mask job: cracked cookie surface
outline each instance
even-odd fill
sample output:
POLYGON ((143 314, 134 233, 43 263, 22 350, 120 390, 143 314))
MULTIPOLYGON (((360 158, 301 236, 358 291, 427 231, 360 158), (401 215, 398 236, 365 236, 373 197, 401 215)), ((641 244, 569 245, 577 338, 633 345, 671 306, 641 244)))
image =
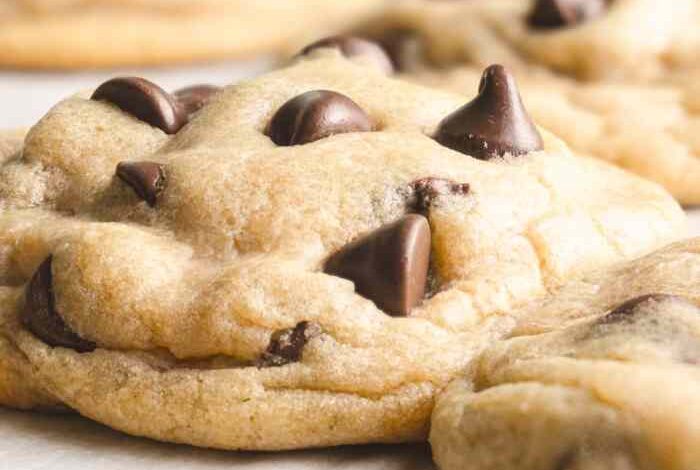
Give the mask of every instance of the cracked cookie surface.
MULTIPOLYGON (((458 123, 464 113, 489 113, 490 89, 514 86, 501 69, 492 69, 475 107, 462 96, 439 92, 387 78, 384 70, 344 60, 336 50, 312 51, 287 68, 222 89, 195 113, 186 112, 178 98, 140 80, 121 79, 92 94, 79 94, 58 104, 28 134, 20 151, 5 159, 0 171, 1 280, 10 302, 4 312, 3 337, 23 357, 36 393, 124 432, 175 442, 227 449, 281 449, 355 443, 404 441, 424 438, 434 396, 483 345, 502 336, 513 324, 506 314, 517 306, 589 270, 649 251, 683 234, 684 216, 670 196, 657 186, 596 161, 576 158, 557 137, 524 124, 513 140, 480 159, 439 144, 433 137, 447 117, 458 123), (542 148, 514 156, 508 153, 523 135, 542 148), (396 280, 381 287, 363 288, 362 282, 386 277, 396 280)), ((503 137, 486 128, 485 143, 503 137)), ((511 88, 497 99, 513 100, 517 92, 511 88)))
POLYGON ((453 382, 439 398, 432 421, 431 434, 434 455, 442 470, 461 469, 650 469, 694 469, 700 457, 696 443, 700 435, 694 418, 700 410, 700 312, 697 282, 700 271, 700 238, 675 244, 642 258, 568 284, 560 292, 519 312, 518 326, 511 333, 512 338, 487 349, 470 366, 466 377, 453 382))
POLYGON ((59 0, 4 0, 0 6, 0 66, 7 67, 47 69, 64 68, 85 68, 168 64, 231 58, 244 58, 262 54, 284 54, 320 37, 350 28, 378 14, 383 8, 383 0, 360 0, 349 2, 338 0, 302 0, 269 2, 264 0, 59 0))

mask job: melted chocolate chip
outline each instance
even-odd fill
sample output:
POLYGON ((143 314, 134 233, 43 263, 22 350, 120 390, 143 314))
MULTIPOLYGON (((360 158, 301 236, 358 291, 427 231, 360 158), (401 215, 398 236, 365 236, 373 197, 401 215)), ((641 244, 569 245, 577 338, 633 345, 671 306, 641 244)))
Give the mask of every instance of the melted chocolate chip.
POLYGON ((523 105, 514 78, 502 65, 492 65, 485 70, 480 83, 478 97, 448 116, 440 123, 435 136, 435 140, 447 147, 478 159, 486 160, 506 154, 521 155, 529 152, 543 149, 543 141, 523 105))
POLYGON ((688 302, 687 300, 681 297, 672 295, 655 293, 657 294, 644 295, 629 300, 620 305, 601 318, 601 322, 607 324, 621 322, 634 316, 640 309, 655 303, 659 303, 667 301, 673 301, 688 302))
POLYGON ((25 295, 25 305, 21 317, 22 322, 27 329, 47 344, 53 347, 61 347, 70 348, 80 352, 92 352, 96 347, 95 343, 84 339, 79 336, 69 328, 55 308, 55 302, 52 284, 52 257, 48 257, 40 266, 28 284, 25 295))
POLYGON ((528 22, 531 27, 537 29, 554 29, 574 26, 598 17, 603 14, 607 7, 608 1, 604 0, 538 0, 535 4, 528 18, 528 22))
POLYGON ((122 162, 118 164, 116 171, 116 175, 133 189, 136 194, 150 206, 154 207, 158 197, 164 189, 166 181, 164 168, 161 164, 153 162, 142 161, 140 162, 122 162))
POLYGON ((185 113, 190 116, 198 111, 207 104, 212 97, 221 90, 220 87, 205 84, 201 84, 179 89, 172 94, 182 107, 185 113))
POLYGON ((283 105, 272 118, 269 128, 269 136, 277 145, 284 146, 303 145, 337 134, 356 132, 367 132, 372 130, 372 123, 369 117, 356 103, 346 96, 332 91, 320 90, 305 93, 294 98, 283 105))
POLYGON ((407 202, 408 207, 412 210, 419 213, 427 213, 438 197, 448 195, 467 195, 471 187, 466 183, 457 183, 451 180, 447 179, 431 177, 426 177, 415 181, 410 184, 411 194, 407 202))
POLYGON ((378 68, 387 74, 392 74, 394 70, 393 64, 386 51, 378 44, 372 41, 353 36, 334 36, 320 40, 309 45, 302 50, 300 54, 305 55, 315 50, 323 48, 335 48, 339 50, 343 56, 350 58, 362 56, 368 58, 378 68))
POLYGON ((110 80, 102 84, 92 95, 91 100, 110 102, 138 119, 162 130, 168 134, 176 134, 187 122, 187 114, 174 97, 150 81, 141 78, 131 77, 124 77, 110 80))
POLYGON ((425 294, 429 265, 431 245, 431 235, 429 223, 425 217, 411 213, 392 223, 384 226, 347 245, 328 259, 324 268, 325 273, 341 277, 353 281, 357 293, 373 301, 381 309, 392 316, 407 316, 413 308, 421 303, 425 294))
POLYGON ((259 367, 278 367, 302 360, 303 349, 310 340, 321 334, 321 329, 319 325, 306 321, 302 321, 292 328, 279 330, 274 333, 266 350, 256 364, 259 367))

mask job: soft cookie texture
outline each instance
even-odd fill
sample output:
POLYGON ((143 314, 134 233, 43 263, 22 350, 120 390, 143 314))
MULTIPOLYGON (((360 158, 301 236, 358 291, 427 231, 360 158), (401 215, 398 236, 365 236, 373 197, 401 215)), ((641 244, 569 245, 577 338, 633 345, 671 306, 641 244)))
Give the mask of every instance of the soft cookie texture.
POLYGON ((432 420, 431 439, 434 457, 442 470, 494 469, 511 470, 588 469, 661 470, 693 470, 700 459, 697 443, 700 438, 696 417, 700 411, 700 291, 697 286, 700 273, 700 239, 692 239, 567 285, 560 292, 521 311, 512 339, 490 347, 471 364, 467 376, 452 383, 438 400, 432 420))
POLYGON ((124 432, 175 442, 226 449, 282 449, 357 443, 424 439, 435 394, 466 365, 473 354, 514 326, 506 313, 568 280, 601 266, 643 254, 683 234, 684 213, 663 189, 600 162, 574 157, 558 138, 534 126, 521 106, 514 80, 503 67, 488 68, 483 86, 474 100, 386 78, 384 67, 344 60, 339 51, 322 48, 308 52, 287 68, 207 94, 201 103, 182 91, 172 95, 141 79, 122 78, 61 102, 30 130, 20 151, 7 158, 0 169, 0 279, 4 288, 2 336, 23 361, 17 367, 38 404, 55 401, 124 432), (451 135, 464 117, 463 138, 449 148, 435 141, 449 123, 451 135), (479 159, 467 152, 477 147, 479 159))
POLYGON ((700 3, 694 0, 537 0, 453 1, 414 0, 398 0, 388 14, 383 26, 410 31, 419 35, 426 58, 443 65, 466 61, 483 66, 498 61, 515 69, 526 68, 536 65, 584 80, 646 80, 662 78, 669 72, 695 66, 700 55, 700 35, 696 26, 700 18, 700 3))
POLYGON ((132 65, 155 65, 217 59, 249 57, 260 54, 282 54, 320 37, 355 26, 380 12, 385 0, 275 0, 4 0, 0 5, 0 67, 35 68, 87 68, 132 65))
POLYGON ((430 85, 463 93, 472 89, 485 65, 498 61, 512 68, 522 88, 523 97, 536 122, 562 137, 577 153, 606 160, 663 185, 683 204, 700 204, 700 188, 695 183, 700 175, 700 150, 697 137, 700 120, 697 60, 700 55, 697 25, 700 21, 700 2, 693 0, 666 1, 662 0, 502 0, 485 2, 408 0, 397 2, 395 10, 387 19, 389 25, 403 30, 403 38, 393 45, 395 58, 409 78, 430 85), (441 65, 441 70, 430 70, 428 63, 441 65))
MULTIPOLYGON (((700 188, 696 182, 700 179, 700 141, 698 137, 700 130, 700 91, 686 80, 683 86, 612 83, 581 83, 541 70, 522 70, 515 74, 527 109, 539 124, 561 137, 578 154, 602 159, 663 185, 682 203, 690 205, 700 204, 700 188)), ((423 69, 405 77, 410 80, 438 88, 460 92, 473 89, 479 83, 480 71, 479 67, 466 65, 439 72, 423 69)))

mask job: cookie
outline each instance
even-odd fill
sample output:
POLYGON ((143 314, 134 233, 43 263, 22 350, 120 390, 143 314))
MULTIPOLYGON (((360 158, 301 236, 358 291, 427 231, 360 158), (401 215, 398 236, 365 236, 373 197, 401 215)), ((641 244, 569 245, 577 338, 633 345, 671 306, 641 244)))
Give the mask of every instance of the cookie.
MULTIPOLYGON (((542 71, 517 73, 524 101, 533 117, 539 124, 555 133, 567 142, 576 153, 602 159, 663 185, 682 203, 692 205, 700 203, 700 189, 695 182, 700 176, 700 143, 696 137, 700 124, 700 115, 697 101, 700 94, 672 85, 642 85, 615 83, 580 83, 542 71)), ((473 66, 461 66, 442 72, 423 70, 410 75, 407 79, 439 88, 461 92, 472 89, 480 79, 479 69, 473 66)))
POLYGON ((8 0, 0 4, 0 67, 31 69, 58 69, 156 65, 233 58, 244 58, 264 54, 276 55, 291 51, 314 39, 355 26, 379 13, 384 5, 382 0, 333 1, 315 0, 276 1, 214 0, 8 0))
POLYGON ((496 61, 512 68, 522 85, 523 96, 537 121, 560 136, 578 153, 606 160, 663 185, 684 204, 700 204, 700 191, 694 182, 700 172, 696 134, 700 94, 695 84, 700 76, 695 65, 700 49, 696 25, 700 17, 700 3, 689 0, 668 3, 662 0, 624 0, 609 2, 602 0, 538 0, 534 1, 506 0, 487 2, 444 2, 407 0, 396 4, 396 9, 387 19, 388 25, 403 32, 389 46, 409 79, 463 93, 478 83, 481 67, 496 61), (436 71, 429 64, 441 66, 436 71))
POLYGON ((535 65, 582 80, 619 80, 636 82, 661 79, 668 73, 694 67, 700 54, 700 37, 696 26, 700 18, 700 4, 694 0, 681 0, 670 2, 662 0, 500 0, 488 2, 452 2, 421 0, 399 0, 387 15, 384 26, 413 32, 420 37, 423 52, 430 61, 444 65, 465 62, 481 65, 500 62, 517 70, 535 65))
POLYGON ((470 99, 390 79, 376 57, 345 60, 340 47, 320 46, 306 51, 287 68, 216 91, 169 93, 142 79, 118 78, 57 104, 26 136, 20 159, 10 159, 0 169, 1 281, 20 301, 9 309, 2 333, 26 360, 40 392, 90 418, 129 433, 168 441, 225 449, 282 449, 374 442, 424 439, 435 394, 467 364, 472 355, 513 327, 507 312, 576 275, 649 251, 683 234, 684 214, 663 189, 600 162, 575 157, 558 138, 534 126, 520 100, 514 78, 502 67, 487 68, 479 94, 470 99))
POLYGON ((465 378, 455 381, 439 398, 432 421, 431 440, 435 459, 443 470, 458 469, 632 469, 694 469, 700 457, 696 443, 700 436, 694 417, 700 409, 700 312, 697 282, 700 271, 700 239, 693 239, 669 247, 640 259, 571 283, 556 294, 524 310, 511 340, 490 347, 472 363, 465 378))

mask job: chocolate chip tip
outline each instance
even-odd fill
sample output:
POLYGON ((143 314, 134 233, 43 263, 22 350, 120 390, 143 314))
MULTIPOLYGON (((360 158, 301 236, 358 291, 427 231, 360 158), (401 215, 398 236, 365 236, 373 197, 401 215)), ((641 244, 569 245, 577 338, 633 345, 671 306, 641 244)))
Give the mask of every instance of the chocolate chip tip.
POLYGON ((434 139, 443 146, 480 160, 488 160, 508 154, 518 156, 543 149, 544 145, 542 137, 527 112, 520 96, 515 78, 505 67, 498 63, 485 68, 480 82, 477 96, 472 100, 442 120, 435 133, 434 139))

